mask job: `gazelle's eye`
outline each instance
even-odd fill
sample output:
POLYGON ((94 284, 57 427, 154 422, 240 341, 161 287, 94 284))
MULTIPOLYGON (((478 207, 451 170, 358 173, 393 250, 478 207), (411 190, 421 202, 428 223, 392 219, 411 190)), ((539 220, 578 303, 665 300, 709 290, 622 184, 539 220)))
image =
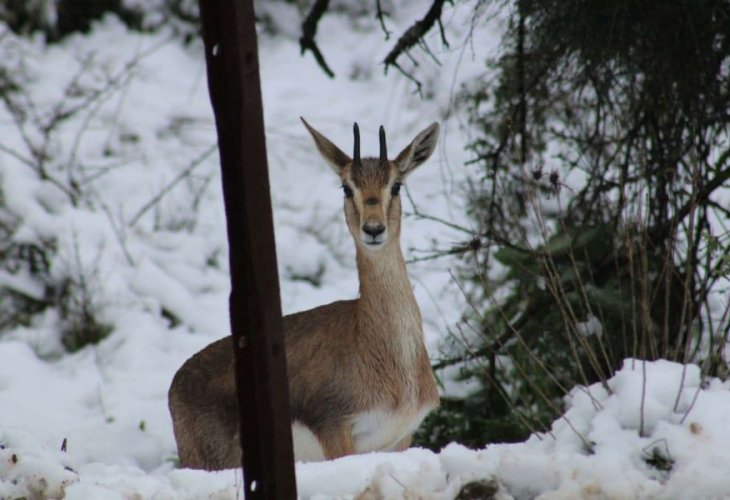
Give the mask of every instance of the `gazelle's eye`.
POLYGON ((351 188, 347 185, 343 184, 342 187, 346 198, 352 198, 353 196, 353 192, 351 188))
POLYGON ((394 196, 398 196, 400 191, 401 185, 401 183, 397 182, 395 183, 394 183, 391 189, 391 195, 394 196))

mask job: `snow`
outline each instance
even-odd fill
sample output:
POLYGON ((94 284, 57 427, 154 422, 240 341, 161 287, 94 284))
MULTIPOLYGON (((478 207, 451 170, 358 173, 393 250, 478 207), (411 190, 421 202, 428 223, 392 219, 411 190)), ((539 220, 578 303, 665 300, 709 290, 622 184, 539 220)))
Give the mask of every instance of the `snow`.
MULTIPOLYGON (((297 464, 297 486, 301 498, 354 498, 359 494, 371 494, 362 498, 453 498, 464 484, 476 480, 494 481, 499 485, 501 498, 720 498, 730 495, 730 479, 725 471, 730 459, 730 435, 726 423, 730 417, 730 385, 714 379, 701 389, 698 368, 664 361, 648 362, 626 360, 623 368, 609 381, 610 393, 598 384, 588 388, 577 388, 571 393, 565 417, 555 421, 550 431, 518 444, 492 445, 482 450, 471 450, 452 443, 437 454, 423 449, 411 449, 401 453, 376 453, 347 457, 329 462, 297 464), (644 433, 640 433, 640 402, 636 394, 645 382, 646 386, 644 433), (671 472, 648 464, 656 457, 671 465, 671 472), (679 406, 674 410, 679 391, 679 406), (678 384, 684 373, 684 384, 678 384)), ((171 461, 144 466, 140 458, 144 453, 157 454, 154 442, 145 441, 143 430, 110 425, 101 436, 85 430, 85 439, 97 439, 87 452, 97 455, 97 462, 84 457, 83 447, 75 451, 73 439, 69 439, 66 452, 48 445, 54 441, 27 431, 31 424, 2 425, 0 459, 0 498, 10 498, 35 493, 43 497, 86 498, 211 498, 235 498, 241 486, 240 471, 207 472, 175 469, 171 461), (138 465, 131 464, 122 456, 115 456, 111 448, 120 446, 124 439, 133 441, 138 465)), ((18 342, 4 346, 3 357, 13 350, 19 365, 27 364, 33 355, 18 342)), ((83 391, 78 380, 68 381, 67 394, 58 394, 59 401, 70 393, 83 391)), ((44 398, 36 403, 36 410, 62 403, 44 398)), ((10 380, 5 369, 0 376, 3 393, 10 387, 10 380)), ((24 398, 15 394, 17 404, 24 398)), ((20 408, 27 416, 31 411, 20 408)))
MULTIPOLYGON (((1 196, 19 221, 14 241, 56 240, 58 252, 50 267, 55 278, 86 276, 97 313, 114 331, 102 342, 69 355, 61 344, 58 313, 50 309, 0 337, 0 499, 23 497, 81 499, 142 498, 242 498, 240 471, 207 472, 178 469, 166 394, 173 374, 187 357, 228 332, 226 238, 216 154, 205 155, 215 140, 200 43, 184 46, 167 33, 132 33, 114 18, 105 18, 87 35, 76 35, 58 46, 46 47, 39 38, 0 37, 0 51, 20 78, 42 124, 60 100, 70 107, 78 98, 66 92, 78 74, 81 87, 101 93, 93 106, 58 125, 48 137, 50 175, 65 186, 68 171, 82 184, 82 195, 74 202, 53 182, 42 178, 18 157, 32 157, 27 143, 4 107, 0 113, 0 144, 17 154, 0 153, 1 196), (171 186, 168 192, 147 211, 142 209, 171 186), (189 167, 192 174, 175 181, 189 167)), ((481 30, 474 44, 465 43, 473 4, 448 9, 446 26, 453 48, 441 50, 437 32, 429 39, 443 66, 422 62, 426 101, 413 94, 413 84, 397 74, 383 75, 378 63, 390 48, 375 20, 354 23, 338 12, 326 15, 317 38, 338 78, 329 80, 308 55, 300 58, 297 38, 300 16, 293 5, 272 2, 280 35, 261 34, 260 43, 265 118, 283 309, 287 313, 357 295, 353 246, 343 220, 338 180, 320 158, 298 118, 303 116, 345 150, 351 142, 352 120, 359 121, 364 153, 376 151, 378 125, 384 124, 393 150, 404 147, 420 130, 436 119, 442 123, 442 137, 436 155, 408 179, 402 242, 408 260, 464 240, 464 233, 413 215, 415 209, 469 227, 461 205, 469 132, 452 106, 461 84, 482 70, 482 60, 495 49, 497 38, 489 29, 481 30)), ((420 449, 346 457, 332 462, 297 464, 297 486, 301 498, 454 498, 465 483, 478 480, 494 481, 500 498, 719 498, 730 495, 730 386, 719 380, 701 381, 698 366, 628 360, 605 387, 575 388, 566 398, 566 412, 545 435, 534 435, 527 442, 470 450, 453 443, 438 453, 420 449)), ((409 267, 431 355, 465 308, 465 301, 450 272, 455 263, 447 258, 411 263, 409 267)), ((396 2, 388 28, 398 34, 424 12, 424 2, 396 2)), ((0 284, 38 298, 44 291, 30 276, 1 270, 0 284)), ((36 146, 45 139, 32 119, 24 124, 25 136, 36 146)), ((589 322, 584 334, 608 335, 589 322)))

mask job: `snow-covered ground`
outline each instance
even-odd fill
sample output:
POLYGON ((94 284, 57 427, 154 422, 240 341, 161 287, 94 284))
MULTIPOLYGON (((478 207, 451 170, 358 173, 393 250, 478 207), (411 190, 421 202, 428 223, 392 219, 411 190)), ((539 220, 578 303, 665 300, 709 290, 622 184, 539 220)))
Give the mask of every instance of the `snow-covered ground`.
MULTIPOLYGON (((188 356, 228 332, 226 239, 213 126, 200 43, 185 46, 168 34, 132 33, 112 17, 97 24, 89 35, 75 36, 55 47, 5 34, 0 41, 5 66, 21 79, 35 113, 20 128, 4 108, 0 112, 0 195, 17 221, 15 241, 54 240, 58 249, 50 268, 55 277, 83 277, 97 313, 114 331, 100 343, 68 355, 61 344, 58 313, 50 310, 0 336, 0 498, 240 498, 241 480, 237 471, 211 473, 178 469, 166 395, 173 374, 188 356), (47 133, 34 125, 57 113, 59 101, 70 109, 87 95, 95 96, 91 103, 47 133), (28 143, 47 146, 47 180, 27 165, 28 143), (72 199, 67 188, 79 185, 79 195, 72 199)), ((402 243, 409 259, 436 248, 448 248, 466 237, 447 226, 412 215, 416 211, 467 225, 459 186, 466 176, 468 131, 452 104, 461 82, 482 71, 484 59, 495 50, 496 34, 483 26, 467 44, 472 4, 445 13, 451 49, 441 48, 437 32, 430 36, 441 67, 424 57, 419 71, 428 100, 414 95, 412 82, 396 74, 383 75, 380 62, 394 41, 385 41, 376 21, 352 21, 340 14, 328 14, 319 26, 318 41, 338 78, 329 80, 310 58, 298 55, 299 14, 293 6, 275 4, 278 34, 260 36, 263 93, 283 308, 286 313, 357 295, 354 250, 344 223, 339 182, 317 154, 298 118, 302 116, 346 150, 350 149, 352 121, 360 122, 364 155, 376 153, 378 125, 384 124, 393 150, 405 146, 419 130, 435 120, 442 122, 442 137, 436 155, 408 180, 402 243)), ((454 498, 465 482, 489 480, 504 498, 730 498, 730 386, 714 380, 701 387, 697 367, 630 361, 609 383, 611 395, 601 386, 573 390, 565 417, 556 421, 551 432, 523 443, 470 450, 453 444, 437 454, 417 448, 400 453, 348 457, 333 462, 297 465, 298 490, 302 498, 454 498)), ((436 357, 440 340, 465 309, 464 300, 449 271, 455 263, 446 258, 409 264, 430 351, 436 357)), ((0 285, 34 296, 44 293, 32 276, 0 270, 0 285)), ((389 28, 398 34, 424 12, 424 2, 402 2, 389 28)))
MULTIPOLYGON (((332 462, 297 464, 297 486, 301 498, 404 498, 453 499, 465 484, 482 482, 482 492, 492 490, 496 498, 589 499, 669 498, 674 499, 717 499, 730 497, 730 479, 727 472, 730 461, 730 384, 713 380, 701 388, 698 368, 663 361, 647 363, 627 359, 624 366, 610 381, 611 395, 600 385, 572 390, 565 416, 555 422, 548 434, 533 436, 525 443, 490 446, 483 450, 471 450, 452 443, 437 454, 423 449, 411 449, 401 453, 379 453, 347 457, 332 462)), ((86 444, 92 459, 74 451, 73 440, 65 453, 30 424, 0 427, 0 498, 128 499, 239 498, 242 482, 239 471, 206 472, 176 469, 171 463, 162 461, 157 447, 157 463, 147 468, 142 465, 147 431, 130 427, 127 431, 108 423, 105 435, 94 436, 90 429, 83 438, 96 441, 86 444), (127 457, 106 458, 104 449, 113 446, 129 451, 127 457)), ((47 401, 42 405, 45 412, 80 411, 69 403, 55 408, 47 401)), ((29 360, 29 352, 16 348, 18 362, 29 360)), ((72 400, 77 386, 68 382, 72 400)), ((3 349, 4 360, 12 349, 3 349)), ((15 401, 3 396, 3 404, 15 401)), ((130 397, 129 405, 139 404, 130 397)), ((161 426, 169 433, 169 424, 161 426)))

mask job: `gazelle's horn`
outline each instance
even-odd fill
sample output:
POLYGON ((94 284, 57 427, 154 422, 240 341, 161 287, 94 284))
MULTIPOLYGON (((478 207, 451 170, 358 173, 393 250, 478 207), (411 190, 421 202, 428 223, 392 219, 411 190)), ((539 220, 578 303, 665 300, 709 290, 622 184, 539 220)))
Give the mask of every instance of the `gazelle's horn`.
POLYGON ((358 165, 361 164, 360 149, 360 140, 359 127, 356 121, 353 126, 354 142, 354 146, 353 163, 358 165))
POLYGON ((380 153, 380 164, 384 164, 388 162, 386 141, 384 128, 381 124, 379 131, 380 153))

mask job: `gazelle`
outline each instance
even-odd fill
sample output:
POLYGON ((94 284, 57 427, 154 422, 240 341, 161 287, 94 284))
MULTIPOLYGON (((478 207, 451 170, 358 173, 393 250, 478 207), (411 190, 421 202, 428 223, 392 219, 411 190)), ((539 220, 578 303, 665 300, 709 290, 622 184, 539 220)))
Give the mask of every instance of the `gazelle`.
MULTIPOLYGON (((439 404, 439 396, 424 343, 421 314, 412 290, 400 245, 401 213, 400 186, 406 177, 429 158, 436 146, 440 126, 435 122, 421 132, 393 161, 388 159, 384 129, 380 127, 380 158, 360 158, 358 125, 354 124, 354 154, 352 159, 302 119, 320 153, 342 181, 346 222, 355 242, 360 291, 359 299, 336 302, 283 317, 295 458, 299 461, 317 461, 373 451, 403 450, 410 445, 411 435, 429 411, 439 404)), ((169 391, 169 402, 181 466, 211 470, 238 467, 241 461, 238 433, 238 415, 234 373, 234 362, 230 336, 211 344, 186 361, 176 374, 169 391)))

